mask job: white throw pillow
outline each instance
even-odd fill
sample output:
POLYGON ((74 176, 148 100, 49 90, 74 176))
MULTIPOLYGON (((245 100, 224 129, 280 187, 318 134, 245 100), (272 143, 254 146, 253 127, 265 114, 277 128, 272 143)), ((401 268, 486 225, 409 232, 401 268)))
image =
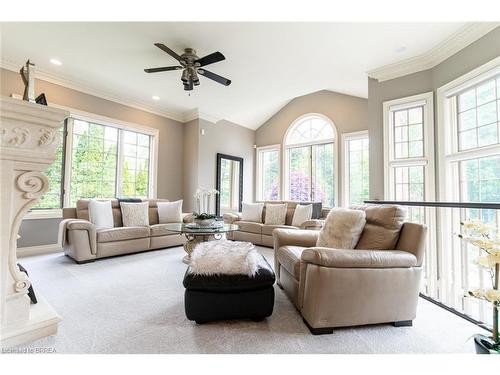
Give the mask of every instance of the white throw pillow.
POLYGON ((286 221, 287 205, 286 203, 284 204, 266 204, 265 224, 270 225, 284 225, 286 221))
POLYGON ((114 228, 114 222, 112 210, 112 205, 110 200, 105 200, 103 201, 91 199, 88 205, 89 221, 93 223, 97 228, 114 228))
POLYGON ((253 222, 262 223, 262 212, 264 205, 264 203, 247 203, 243 202, 242 205, 242 212, 241 221, 248 221, 253 222))
POLYGON ((341 208, 333 208, 330 211, 320 232, 317 242, 317 246, 322 247, 326 247, 340 249, 354 249, 364 228, 366 221, 366 215, 364 211, 341 208))
POLYGON ((300 227, 300 225, 306 221, 311 220, 313 209, 313 205, 311 204, 305 205, 297 204, 294 213, 292 221, 292 226, 300 227))
POLYGON ((182 215, 182 208, 183 200, 180 200, 172 202, 157 202, 159 223, 161 224, 170 223, 182 223, 183 220, 182 215))
POLYGON ((124 227, 139 226, 149 226, 149 213, 148 215, 149 207, 149 202, 133 203, 129 203, 121 202, 121 208, 123 225, 124 227))

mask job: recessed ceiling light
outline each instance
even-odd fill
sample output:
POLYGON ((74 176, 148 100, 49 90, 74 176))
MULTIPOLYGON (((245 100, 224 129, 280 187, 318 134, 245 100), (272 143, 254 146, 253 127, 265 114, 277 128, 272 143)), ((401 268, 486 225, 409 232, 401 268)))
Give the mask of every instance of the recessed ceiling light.
POLYGON ((407 48, 405 46, 401 46, 395 49, 396 54, 397 53, 400 53, 405 52, 407 48))
POLYGON ((52 58, 51 57, 50 61, 52 64, 60 66, 61 64, 62 66, 62 62, 59 60, 52 58))
POLYGON ((156 101, 160 100, 160 97, 156 95, 155 95, 151 97, 153 98, 152 99, 156 101))

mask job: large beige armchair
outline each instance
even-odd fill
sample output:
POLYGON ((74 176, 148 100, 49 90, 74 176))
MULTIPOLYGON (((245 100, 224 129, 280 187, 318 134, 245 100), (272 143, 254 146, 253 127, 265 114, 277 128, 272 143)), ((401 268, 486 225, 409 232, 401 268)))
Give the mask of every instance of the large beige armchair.
POLYGON ((403 222, 404 212, 399 206, 359 206, 354 208, 365 210, 367 222, 356 249, 339 249, 316 247, 319 231, 302 231, 279 229, 274 230, 275 268, 278 285, 282 288, 302 315, 304 321, 313 334, 332 333, 334 327, 354 326, 381 323, 392 323, 396 326, 412 325, 412 321, 415 317, 419 291, 427 230, 426 226, 417 223, 403 222))

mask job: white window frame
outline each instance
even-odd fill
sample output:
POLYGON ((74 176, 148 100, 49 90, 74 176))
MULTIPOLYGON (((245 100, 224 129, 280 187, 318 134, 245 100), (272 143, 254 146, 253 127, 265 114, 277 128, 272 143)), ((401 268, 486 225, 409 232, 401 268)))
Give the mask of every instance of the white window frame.
MULTIPOLYGON (((338 151, 338 134, 337 129, 333 121, 328 117, 320 113, 307 113, 296 118, 290 125, 285 133, 283 140, 282 154, 283 166, 281 196, 288 200, 289 196, 288 186, 289 184, 289 149, 294 148, 333 143, 334 165, 334 206, 339 204, 339 185, 338 162, 339 158, 338 151), (292 144, 287 144, 287 139, 290 132, 295 128, 296 124, 308 117, 320 117, 329 123, 333 130, 334 137, 330 139, 324 139, 317 141, 292 144)), ((324 208, 330 208, 329 206, 324 208)))
MULTIPOLYGON (((493 77, 500 74, 500 56, 461 76, 437 89, 437 117, 439 125, 438 130, 438 196, 441 201, 460 201, 460 187, 456 182, 458 178, 458 162, 464 160, 485 157, 500 153, 500 144, 490 145, 459 151, 458 144, 458 130, 456 114, 456 101, 454 97, 461 92, 493 77)), ((451 289, 446 287, 445 280, 450 278, 455 281, 455 274, 461 274, 460 265, 453 261, 451 251, 457 246, 461 246, 461 242, 456 236, 444 235, 452 233, 459 233, 456 217, 457 213, 450 210, 441 210, 439 223, 442 235, 438 237, 439 247, 443 252, 439 254, 440 268, 441 282, 439 286, 440 301, 452 307, 458 306, 461 302, 461 289, 458 282, 452 283, 451 289)))
POLYGON ((263 200, 262 191, 262 154, 267 151, 278 151, 278 166, 279 170, 278 175, 278 200, 281 199, 281 193, 282 185, 281 187, 282 175, 282 166, 281 147, 280 143, 271 145, 256 147, 256 190, 256 200, 259 201, 263 200))
MULTIPOLYGON (((70 207, 70 194, 71 174, 72 152, 73 128, 73 120, 76 119, 96 124, 113 127, 122 130, 128 130, 152 136, 152 141, 150 145, 149 176, 149 198, 157 198, 157 177, 159 130, 134 123, 123 121, 68 107, 54 104, 51 104, 51 107, 62 109, 70 113, 65 134, 66 139, 61 139, 61 142, 66 142, 65 157, 63 188, 63 208, 70 207)), ((42 209, 29 211, 24 219, 39 219, 62 218, 62 209, 57 208, 55 209, 42 209)), ((118 176, 121 176, 121 158, 117 157, 117 192, 120 191, 119 187, 121 180, 118 176)), ((123 148, 123 142, 119 139, 118 146, 123 148)), ((122 136, 124 132, 118 132, 122 136)))
POLYGON ((433 92, 425 93, 403 98, 387 101, 383 103, 384 152, 384 196, 386 200, 394 200, 394 175, 393 170, 397 167, 424 166, 424 200, 431 201, 435 199, 435 179, 434 156, 434 123, 433 100, 433 92), (423 106, 423 157, 410 157, 402 159, 394 159, 394 129, 392 112, 403 109, 411 108, 419 105, 423 106))
POLYGON ((341 194, 342 198, 342 205, 347 208, 350 204, 350 157, 349 153, 348 142, 354 140, 365 139, 365 138, 369 140, 369 130, 364 130, 362 131, 353 132, 347 133, 343 133, 341 136, 342 142, 341 146, 342 150, 342 166, 341 170, 342 190, 341 194))

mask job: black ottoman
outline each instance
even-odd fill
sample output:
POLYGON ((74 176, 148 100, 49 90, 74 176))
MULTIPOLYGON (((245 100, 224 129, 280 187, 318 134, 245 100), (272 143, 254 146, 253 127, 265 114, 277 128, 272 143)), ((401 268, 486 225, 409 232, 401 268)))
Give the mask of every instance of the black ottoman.
POLYGON ((215 320, 246 319, 261 320, 271 315, 274 307, 274 289, 275 275, 272 268, 264 258, 263 265, 253 277, 242 275, 214 275, 210 276, 196 275, 192 273, 191 266, 187 270, 183 282, 185 289, 185 312, 187 318, 199 324, 215 320))

